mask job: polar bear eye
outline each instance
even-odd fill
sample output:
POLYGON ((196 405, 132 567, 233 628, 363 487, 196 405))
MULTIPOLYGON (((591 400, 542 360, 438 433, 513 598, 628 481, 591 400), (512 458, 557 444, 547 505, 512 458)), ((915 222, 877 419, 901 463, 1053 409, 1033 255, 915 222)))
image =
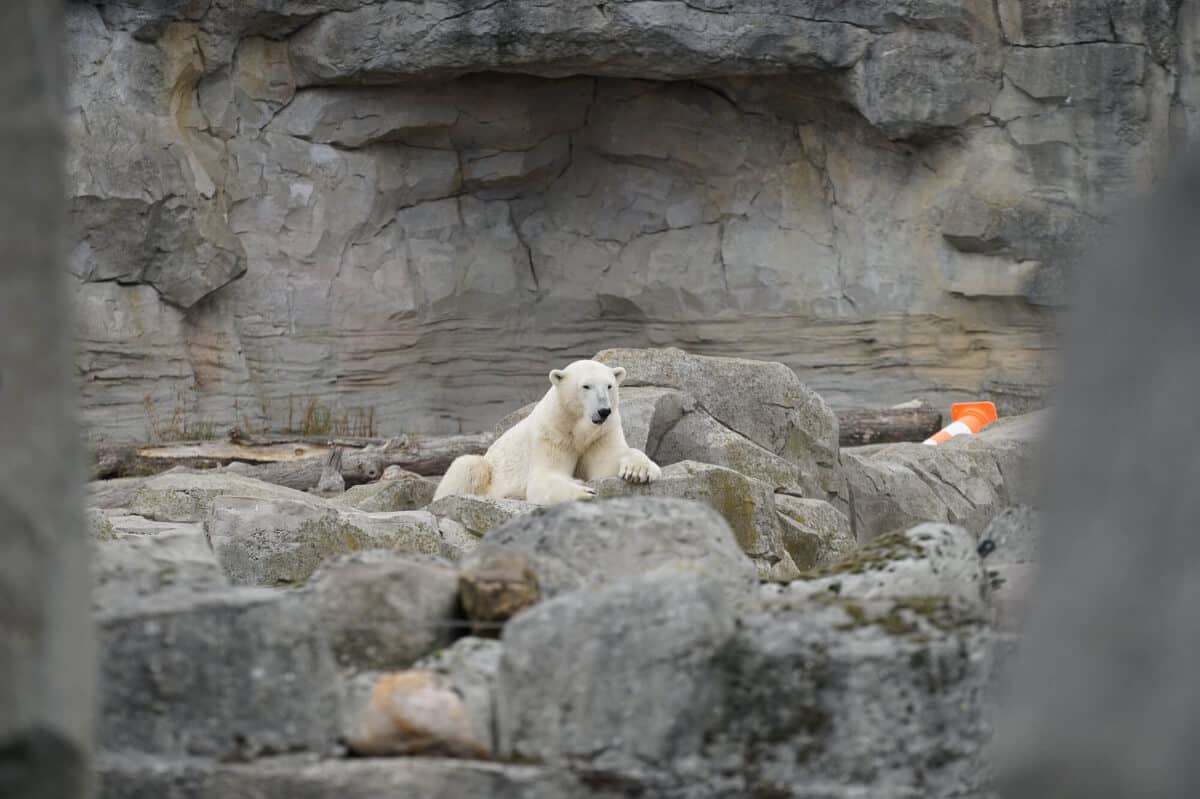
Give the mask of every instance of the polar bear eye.
POLYGON ((607 390, 611 390, 613 389, 613 385, 611 384, 609 384, 607 388, 609 389, 607 390))
POLYGON ((591 388, 591 386, 586 384, 582 386, 583 391, 584 390, 590 390, 591 388))

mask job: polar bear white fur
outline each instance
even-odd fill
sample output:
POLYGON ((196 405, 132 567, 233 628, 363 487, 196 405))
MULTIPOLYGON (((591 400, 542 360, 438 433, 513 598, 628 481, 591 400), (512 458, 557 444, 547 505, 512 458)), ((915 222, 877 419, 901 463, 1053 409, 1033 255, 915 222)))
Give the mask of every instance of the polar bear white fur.
POLYGON ((582 482, 616 476, 639 484, 659 479, 662 470, 641 451, 627 446, 619 413, 619 385, 626 375, 622 367, 611 368, 596 361, 581 360, 549 373, 551 387, 527 417, 499 437, 484 455, 461 456, 452 463, 437 488, 435 498, 458 494, 522 499, 546 505, 594 497, 595 491, 582 482))

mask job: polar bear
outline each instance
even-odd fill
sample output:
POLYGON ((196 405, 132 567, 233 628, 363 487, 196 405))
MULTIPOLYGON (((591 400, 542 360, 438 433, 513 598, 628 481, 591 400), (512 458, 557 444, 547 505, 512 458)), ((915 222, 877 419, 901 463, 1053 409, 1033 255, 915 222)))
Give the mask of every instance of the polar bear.
POLYGON ((484 455, 461 456, 452 463, 435 491, 435 499, 449 495, 464 494, 523 499, 544 505, 592 498, 596 492, 582 482, 615 476, 641 484, 659 479, 662 470, 641 451, 627 446, 618 409, 618 389, 626 370, 589 360, 581 360, 549 373, 551 387, 527 417, 498 438, 484 455))

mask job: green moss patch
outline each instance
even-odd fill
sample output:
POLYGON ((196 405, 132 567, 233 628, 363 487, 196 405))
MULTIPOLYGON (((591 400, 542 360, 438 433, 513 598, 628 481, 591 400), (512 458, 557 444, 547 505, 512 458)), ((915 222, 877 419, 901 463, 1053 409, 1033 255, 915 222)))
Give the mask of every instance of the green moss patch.
POLYGON ((871 571, 879 571, 893 561, 925 557, 925 550, 903 533, 893 533, 876 539, 841 561, 826 567, 805 572, 798 578, 808 580, 847 574, 859 574, 871 571))
POLYGON ((945 632, 949 632, 981 621, 976 614, 945 596, 914 596, 891 600, 878 604, 887 606, 882 612, 874 612, 862 603, 850 599, 831 598, 826 601, 842 610, 848 617, 848 621, 835 627, 840 631, 853 630, 875 625, 890 635, 903 636, 923 636, 929 627, 945 632))

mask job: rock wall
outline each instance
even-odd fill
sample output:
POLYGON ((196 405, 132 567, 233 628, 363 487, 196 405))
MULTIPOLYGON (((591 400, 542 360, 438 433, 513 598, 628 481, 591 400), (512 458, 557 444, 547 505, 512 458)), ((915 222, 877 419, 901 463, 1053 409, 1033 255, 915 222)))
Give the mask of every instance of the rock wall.
POLYGON ((380 432, 479 430, 542 392, 549 367, 613 346, 660 346, 784 361, 833 404, 990 397, 1007 413, 1039 404, 1050 380, 1054 315, 1075 244, 1102 224, 1109 200, 1153 182, 1162 157, 1200 125, 1196 14, 1172 0, 829 2, 612 0, 594 3, 313 0, 238 3, 175 1, 70 4, 72 270, 79 309, 78 369, 87 425, 95 436, 125 440, 229 426, 288 428, 312 401, 343 417, 366 412, 380 432))

